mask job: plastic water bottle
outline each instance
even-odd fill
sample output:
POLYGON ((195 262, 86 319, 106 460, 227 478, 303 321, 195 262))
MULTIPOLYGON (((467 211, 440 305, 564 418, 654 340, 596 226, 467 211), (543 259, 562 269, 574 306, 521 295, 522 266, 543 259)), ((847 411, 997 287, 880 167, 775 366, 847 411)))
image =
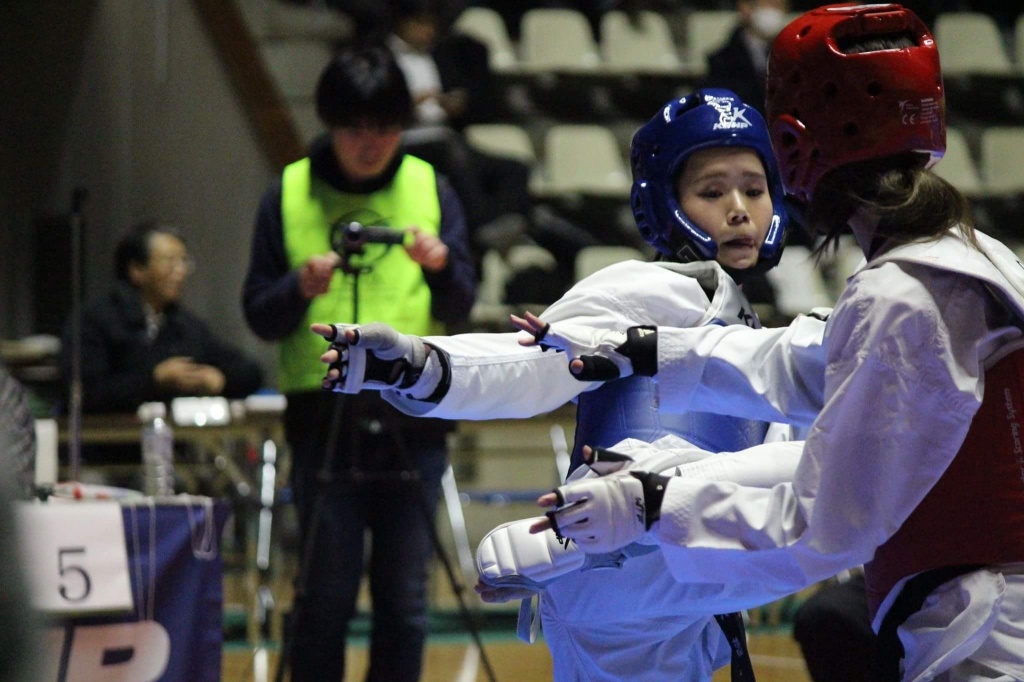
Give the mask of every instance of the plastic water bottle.
POLYGON ((142 404, 138 410, 138 415, 143 424, 141 438, 141 444, 143 468, 143 486, 145 494, 158 497, 175 495, 174 490, 173 431, 167 419, 166 405, 160 401, 142 404))

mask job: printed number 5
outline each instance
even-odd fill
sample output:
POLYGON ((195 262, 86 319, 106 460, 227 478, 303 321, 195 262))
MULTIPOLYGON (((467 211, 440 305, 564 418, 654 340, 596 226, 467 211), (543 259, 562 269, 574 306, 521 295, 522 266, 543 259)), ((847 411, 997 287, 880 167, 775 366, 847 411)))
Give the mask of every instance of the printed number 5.
POLYGON ((91 591, 91 580, 87 572, 81 566, 66 562, 69 554, 85 554, 85 547, 76 547, 74 548, 63 548, 59 549, 58 563, 60 578, 67 578, 69 574, 78 574, 83 584, 80 590, 81 593, 77 595, 69 590, 67 585, 62 581, 59 588, 59 592, 62 598, 70 602, 80 602, 86 599, 89 595, 91 591))

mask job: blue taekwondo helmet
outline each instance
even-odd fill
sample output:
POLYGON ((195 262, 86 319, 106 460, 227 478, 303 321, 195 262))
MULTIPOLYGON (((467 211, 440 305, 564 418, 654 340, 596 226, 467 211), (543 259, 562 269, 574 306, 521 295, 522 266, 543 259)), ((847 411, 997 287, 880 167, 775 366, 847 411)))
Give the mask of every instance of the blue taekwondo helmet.
POLYGON ((727 146, 752 148, 758 155, 765 169, 773 211, 772 220, 759 254, 758 270, 766 270, 777 264, 781 256, 788 219, 783 202, 784 194, 780 175, 763 117, 730 90, 709 88, 669 102, 634 134, 630 156, 633 179, 631 194, 631 207, 641 236, 660 252, 681 262, 715 259, 718 247, 714 240, 684 214, 676 196, 676 182, 684 164, 692 154, 702 149, 727 146))

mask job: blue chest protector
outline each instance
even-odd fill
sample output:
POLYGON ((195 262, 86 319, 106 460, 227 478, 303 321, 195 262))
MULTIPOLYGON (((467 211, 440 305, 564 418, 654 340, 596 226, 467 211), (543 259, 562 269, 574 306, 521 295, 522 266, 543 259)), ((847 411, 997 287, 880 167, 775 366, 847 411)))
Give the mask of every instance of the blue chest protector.
POLYGON ((769 423, 709 413, 692 411, 682 414, 661 413, 656 408, 656 387, 653 377, 632 376, 625 379, 608 382, 596 390, 581 394, 578 399, 575 442, 570 462, 570 473, 583 463, 582 446, 610 447, 627 437, 652 442, 666 435, 675 435, 705 450, 713 452, 734 452, 763 443, 769 423))

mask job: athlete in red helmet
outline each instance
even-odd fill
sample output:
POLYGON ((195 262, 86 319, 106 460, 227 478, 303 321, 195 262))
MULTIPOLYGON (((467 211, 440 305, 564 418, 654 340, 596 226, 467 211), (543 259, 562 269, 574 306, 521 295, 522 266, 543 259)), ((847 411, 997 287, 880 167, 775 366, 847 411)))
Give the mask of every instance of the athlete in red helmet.
POLYGON ((776 39, 769 59, 767 120, 787 193, 806 206, 806 218, 829 249, 841 233, 852 229, 867 262, 849 281, 825 327, 823 358, 796 325, 778 330, 747 330, 740 326, 658 331, 656 344, 621 347, 625 332, 548 326, 538 319, 526 326, 544 344, 568 351, 577 377, 591 379, 654 372, 662 411, 692 409, 811 425, 794 479, 768 489, 641 473, 616 474, 567 485, 540 500, 551 511, 537 529, 553 527, 591 553, 638 541, 659 543, 675 578, 689 582, 730 579, 750 590, 720 608, 746 608, 791 593, 847 568, 864 564, 873 625, 881 638, 877 680, 1024 680, 1024 352, 1024 265, 1001 243, 973 229, 967 200, 928 169, 941 158, 945 147, 944 100, 937 48, 925 25, 911 12, 896 4, 822 6, 793 20, 776 39))

